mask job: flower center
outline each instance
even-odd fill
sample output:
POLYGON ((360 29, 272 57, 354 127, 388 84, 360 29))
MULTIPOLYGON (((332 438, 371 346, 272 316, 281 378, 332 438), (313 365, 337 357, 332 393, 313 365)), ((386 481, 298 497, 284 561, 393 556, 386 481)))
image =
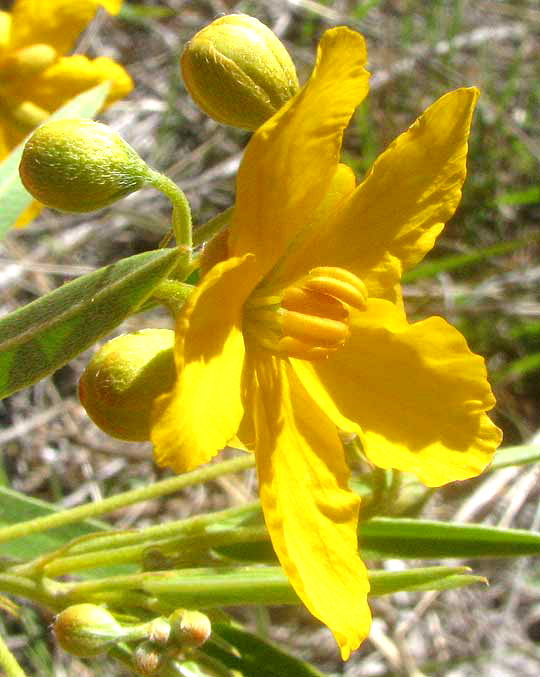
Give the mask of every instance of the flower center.
POLYGON ((325 358, 344 344, 349 335, 349 309, 365 310, 368 293, 363 282, 352 273, 344 269, 335 267, 318 267, 311 270, 308 275, 289 287, 274 293, 264 286, 257 288, 245 304, 244 333, 259 345, 275 354, 310 360, 325 358))
POLYGON ((20 81, 21 78, 37 76, 58 60, 58 55, 56 51, 52 46, 45 44, 34 44, 12 52, 0 60, 0 74, 3 81, 20 81))

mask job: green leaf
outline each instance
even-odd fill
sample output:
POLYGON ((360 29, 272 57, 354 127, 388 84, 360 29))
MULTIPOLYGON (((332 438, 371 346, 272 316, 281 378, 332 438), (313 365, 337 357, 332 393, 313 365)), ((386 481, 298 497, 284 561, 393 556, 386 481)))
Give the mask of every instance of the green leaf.
MULTIPOLYGON (((146 575, 141 587, 148 593, 159 598, 162 602, 175 607, 208 608, 224 606, 254 604, 272 605, 281 604, 299 604, 300 601, 281 568, 277 566, 256 566, 252 567, 211 568, 205 569, 199 568, 171 571, 164 573, 156 572, 146 575)), ((371 587, 371 595, 382 595, 407 590, 440 590, 478 582, 483 582, 483 578, 469 575, 467 567, 425 567, 396 572, 380 571, 369 571, 369 579, 371 587)))
POLYGON ((377 517, 359 525, 360 554, 367 559, 398 558, 450 558, 509 557, 540 554, 540 534, 532 533, 524 530, 504 529, 479 525, 455 524, 424 520, 377 517))
POLYGON ((501 448, 496 453, 489 469, 491 471, 510 466, 521 465, 525 465, 540 461, 540 444, 532 444, 530 445, 524 445, 501 448))
POLYGON ((182 252, 179 248, 153 251, 130 257, 81 277, 65 285, 8 315, 0 320, 0 399, 31 384, 62 366, 116 327, 150 295, 153 289, 177 264, 182 252))
MULTIPOLYGON (((0 544, 0 555, 18 559, 29 560, 63 546, 71 540, 98 531, 102 531, 107 528, 105 524, 94 520, 87 520, 81 522, 19 538, 0 544)), ((9 488, 0 487, 0 527, 8 526, 39 517, 55 513, 60 509, 49 503, 26 496, 9 488)))
MULTIPOLYGON (((109 530, 110 526, 97 520, 88 519, 75 523, 40 532, 36 532, 0 544, 0 559, 4 559, 4 565, 13 560, 28 561, 61 548, 72 540, 109 530)), ((0 528, 60 512, 62 509, 50 503, 24 495, 6 487, 0 487, 0 528)), ((107 576, 126 574, 134 571, 133 567, 125 565, 114 565, 92 569, 91 574, 83 573, 79 575, 84 578, 88 577, 107 576)))
POLYGON ((323 674, 307 663, 290 655, 275 645, 234 625, 214 622, 212 626, 213 636, 218 636, 222 639, 231 647, 231 651, 227 651, 222 647, 211 641, 202 648, 203 652, 222 662, 229 669, 240 672, 243 677, 323 677, 323 674))
POLYGON ((437 259, 432 261, 425 262, 404 274, 402 281, 405 283, 411 283, 424 278, 433 277, 441 272, 445 272, 461 268, 468 265, 479 263, 487 259, 507 253, 529 245, 536 239, 534 237, 522 240, 515 240, 498 244, 466 254, 455 255, 437 259))
POLYGON ((540 371, 540 352, 535 352, 537 353, 530 354, 511 362, 506 366, 495 373, 493 380, 498 383, 522 376, 523 376, 530 372, 540 371))
POLYGON ((518 191, 511 191, 503 194, 496 200, 496 204, 503 205, 520 206, 540 203, 540 186, 532 186, 524 190, 518 191))
MULTIPOLYGON (((33 198, 23 186, 19 176, 19 166, 24 147, 29 134, 0 164, 0 240, 22 213, 32 203, 33 198)), ((110 89, 110 83, 105 82, 75 97, 52 114, 49 119, 57 119, 79 117, 93 117, 101 108, 110 89)))
POLYGON ((171 17, 176 15, 176 11, 174 9, 165 7, 150 7, 139 4, 128 3, 124 2, 118 15, 119 18, 130 23, 141 25, 148 25, 150 19, 159 19, 171 17))
MULTIPOLYGON (((401 559, 436 559, 448 557, 464 558, 505 557, 540 554, 540 534, 523 530, 507 529, 470 524, 457 524, 426 520, 403 518, 375 517, 358 525, 359 551, 363 558, 377 560, 388 558, 401 559)), ((233 544, 216 548, 219 554, 236 561, 269 563, 277 561, 271 543, 267 541, 233 544)), ((504 455, 497 455, 492 467, 502 467, 515 464, 521 452, 523 462, 536 461, 540 455, 539 445, 529 447, 518 447, 504 455)))

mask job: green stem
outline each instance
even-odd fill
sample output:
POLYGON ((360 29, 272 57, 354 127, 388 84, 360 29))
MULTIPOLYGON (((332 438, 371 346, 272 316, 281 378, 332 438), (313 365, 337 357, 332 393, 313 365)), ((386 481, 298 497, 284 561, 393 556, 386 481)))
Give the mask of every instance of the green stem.
POLYGON ((230 207, 217 215, 205 224, 196 229, 193 235, 193 246, 195 247, 199 246, 225 227, 229 225, 234 208, 230 207))
POLYGON ((252 517, 260 512, 260 502, 256 501, 243 505, 168 523, 148 527, 140 531, 98 534, 92 541, 84 540, 74 545, 70 550, 70 554, 79 554, 101 550, 139 544, 143 543, 146 547, 157 539, 167 539, 182 536, 199 536, 204 529, 231 520, 235 529, 240 520, 252 517))
POLYGON ((398 499, 402 484, 402 480, 403 478, 402 473, 398 470, 393 469, 392 472, 390 487, 389 487, 387 495, 388 505, 393 506, 398 499))
POLYGON ((180 490, 192 485, 207 482, 223 475, 244 470, 254 466, 254 456, 250 454, 238 457, 182 475, 157 482, 147 487, 122 493, 101 501, 81 506, 54 514, 40 517, 0 529, 0 543, 21 537, 81 521, 85 519, 102 515, 139 502, 157 498, 180 490))
POLYGON ((0 665, 3 669, 6 677, 26 677, 25 673, 20 666, 4 641, 0 634, 0 665))
POLYGON ((62 601, 64 606, 92 599, 97 599, 95 595, 124 591, 141 590, 174 608, 207 608, 238 604, 299 604, 298 598, 280 567, 255 567, 239 568, 223 567, 215 569, 199 568, 158 572, 147 572, 86 581, 75 584, 64 584, 65 588, 62 601))
POLYGON ((384 511, 384 506, 386 502, 386 494, 387 478, 386 471, 378 468, 374 468, 370 478, 372 489, 372 494, 371 498, 366 504, 361 506, 360 513, 360 520, 364 521, 384 511))
POLYGON ((57 602, 56 594, 64 586, 54 581, 48 581, 44 578, 37 581, 29 579, 19 575, 11 574, 0 574, 0 591, 28 599, 47 607, 55 611, 59 611, 62 607, 57 602))
POLYGON ((178 245, 184 245, 191 249, 192 247, 192 222, 191 211, 188 200, 182 190, 170 179, 166 176, 154 170, 149 169, 148 182, 169 198, 173 205, 173 221, 172 225, 176 240, 178 245))
MULTIPOLYGON (((203 533, 160 540, 153 539, 141 544, 124 547, 114 546, 86 554, 69 556, 56 559, 43 566, 42 571, 44 575, 51 578, 81 570, 117 564, 138 563, 150 546, 164 553, 181 551, 195 548, 202 553, 210 548, 242 542, 260 542, 268 539, 268 535, 264 526, 254 528, 243 528, 229 529, 217 532, 203 533)), ((13 569, 17 573, 31 573, 18 569, 13 569)))
POLYGON ((167 307, 174 317, 179 313, 185 302, 192 292, 194 288, 193 286, 173 279, 167 279, 159 283, 152 291, 151 298, 159 301, 167 307))

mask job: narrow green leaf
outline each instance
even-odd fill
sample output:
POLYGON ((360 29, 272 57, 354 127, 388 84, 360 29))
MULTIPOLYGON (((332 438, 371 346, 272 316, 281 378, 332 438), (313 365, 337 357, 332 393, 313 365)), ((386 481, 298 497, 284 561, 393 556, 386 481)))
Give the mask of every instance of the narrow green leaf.
MULTIPOLYGON (((102 531, 106 528, 106 524, 93 520, 88 520, 79 523, 30 535, 0 544, 0 555, 25 560, 29 560, 61 547, 71 540, 98 531, 102 531)), ((22 494, 6 487, 0 487, 0 527, 2 527, 58 512, 60 509, 51 504, 22 494)))
POLYGON ((411 283, 423 278, 433 277, 441 272, 445 272, 461 268, 465 266, 478 263, 492 257, 502 255, 515 250, 529 245, 534 238, 520 240, 515 240, 498 244, 466 254, 454 255, 422 263, 412 270, 405 273, 402 279, 404 283, 411 283))
POLYGON ((359 528, 360 552, 366 559, 401 558, 439 558, 450 557, 454 558, 509 557, 540 554, 540 534, 523 530, 503 529, 479 525, 455 524, 415 519, 378 517, 361 524, 359 528))
MULTIPOLYGON (((178 570, 161 573, 148 574, 141 586, 147 593, 157 596, 165 603, 174 607, 183 606, 194 608, 208 608, 224 606, 254 604, 272 605, 281 604, 300 604, 299 599, 279 566, 258 566, 256 567, 240 567, 178 570)), ((411 569, 397 572, 379 571, 369 571, 369 579, 371 587, 371 595, 382 595, 407 590, 445 589, 445 580, 450 588, 456 587, 461 583, 456 577, 466 576, 461 582, 464 586, 471 582, 479 582, 483 580, 479 577, 471 577, 466 567, 446 567, 442 566, 411 569)))
MULTIPOLYGON (((27 137, 0 163, 0 240, 27 207, 32 203, 33 199, 23 186, 19 176, 19 165, 24 147, 27 137)), ((56 119, 76 117, 93 117, 101 108, 110 89, 110 83, 105 82, 75 97, 52 114, 49 119, 56 119)))
POLYGON ((230 652, 212 642, 207 648, 206 644, 202 650, 209 655, 223 662, 229 669, 238 671, 245 677, 323 677, 322 673, 306 662, 290 655, 276 645, 240 628, 236 625, 213 622, 212 627, 213 635, 218 636, 226 642, 231 648, 230 652))
MULTIPOLYGON (((71 541, 92 534, 102 532, 111 528, 106 523, 96 520, 89 519, 75 523, 20 537, 0 544, 0 557, 5 564, 15 561, 28 561, 61 548, 71 541)), ((60 512, 61 508, 50 503, 24 495, 7 487, 0 487, 0 528, 16 524, 39 517, 43 517, 60 512)), ((126 574, 134 571, 133 567, 125 565, 114 565, 92 569, 91 575, 84 572, 79 575, 83 578, 89 577, 108 576, 126 574)))
POLYGON ((148 25, 150 19, 158 19, 167 18, 176 15, 176 10, 165 7, 153 7, 145 6, 142 4, 123 3, 118 16, 123 20, 135 24, 144 25, 148 25))
POLYGON ((498 383, 518 377, 523 376, 530 372, 539 371, 540 369, 540 352, 535 352, 537 353, 530 354, 511 362, 505 367, 502 369, 498 370, 494 376, 494 381, 498 383))
MULTIPOLYGON (((360 554, 363 558, 377 560, 388 558, 401 559, 437 559, 451 557, 471 559, 485 557, 508 557, 540 554, 540 534, 524 530, 506 529, 470 524, 457 524, 418 519, 375 517, 360 524, 358 529, 360 554)), ((220 554, 235 561, 270 563, 277 561, 270 540, 258 542, 230 544, 215 549, 220 554)), ((540 448, 537 444, 526 447, 509 448, 507 454, 497 455, 492 467, 499 467, 540 460, 540 448)))
POLYGON ((503 194, 497 198, 496 203, 500 205, 504 205, 519 206, 523 205, 536 204, 540 203, 540 186, 532 186, 524 190, 518 191, 511 191, 503 194))
POLYGON ((0 324, 0 399, 31 384, 62 366, 116 327, 148 297, 156 285, 173 269, 182 253, 180 249, 168 249, 148 252, 127 258, 72 281, 1 319, 0 324))
POLYGON ((489 469, 491 471, 510 466, 519 465, 525 465, 540 461, 540 444, 532 444, 530 445, 522 445, 502 448, 497 451, 489 469))

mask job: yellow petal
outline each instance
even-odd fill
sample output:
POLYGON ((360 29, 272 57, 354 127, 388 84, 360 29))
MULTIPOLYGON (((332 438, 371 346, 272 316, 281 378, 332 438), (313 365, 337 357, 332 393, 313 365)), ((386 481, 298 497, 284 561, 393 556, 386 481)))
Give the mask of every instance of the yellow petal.
POLYGON ((4 128, 4 124, 0 119, 0 161, 1 163, 10 152, 10 147, 7 140, 4 128))
POLYGON ((345 430, 358 433, 367 456, 379 468, 393 468, 414 473, 429 487, 477 476, 488 465, 501 439, 501 433, 485 414, 495 403, 487 380, 484 360, 470 351, 462 335, 442 319, 435 317, 410 325, 394 305, 384 300, 370 300, 366 312, 353 312, 350 340, 327 359, 310 365, 293 363, 304 385, 336 424, 345 430))
POLYGON ((428 108, 408 130, 397 138, 376 161, 364 180, 340 212, 322 228, 314 232, 313 240, 296 257, 305 269, 318 265, 337 266, 347 268, 359 276, 366 284, 371 296, 383 297, 394 301, 397 297, 397 284, 403 271, 418 263, 432 247, 437 236, 454 212, 461 198, 461 189, 466 173, 467 144, 472 116, 478 93, 475 88, 462 88, 445 95, 428 108))
POLYGON ((302 255, 302 243, 305 237, 309 237, 309 233, 315 232, 325 227, 327 222, 332 219, 337 210, 354 191, 356 184, 355 175, 351 168, 344 164, 339 163, 327 186, 325 186, 325 192, 320 203, 313 214, 310 221, 300 230, 296 238, 292 239, 283 255, 266 277, 265 284, 278 287, 284 288, 301 277, 316 265, 311 265, 305 269, 305 260, 302 255))
POLYGON ((52 112, 58 108, 71 98, 94 86, 106 81, 111 82, 111 90, 106 101, 106 106, 129 93, 133 87, 133 83, 128 73, 116 62, 106 57, 99 57, 93 60, 80 55, 69 56, 63 58, 30 81, 32 101, 42 107, 52 112))
POLYGON ((339 645, 345 661, 369 633, 371 619, 367 599, 369 588, 366 570, 358 555, 356 529, 360 499, 348 489, 349 472, 335 427, 309 396, 285 361, 269 357, 256 362, 259 387, 256 396, 256 451, 260 496, 266 523, 278 558, 295 591, 310 611, 331 629, 339 645))
POLYGON ((233 256, 251 252, 257 256, 262 274, 266 272, 283 252, 287 243, 303 225, 309 222, 337 167, 343 131, 356 107, 367 93, 369 75, 363 66, 366 60, 366 51, 363 38, 358 34, 343 27, 327 31, 320 42, 316 66, 310 79, 301 91, 253 135, 246 149, 238 175, 236 204, 229 242, 233 256))
POLYGON ((11 17, 9 13, 4 11, 0 11, 0 56, 7 47, 9 43, 11 27, 11 17))
POLYGON ((44 206, 43 204, 39 202, 34 200, 24 211, 17 219, 13 225, 13 227, 18 228, 22 228, 26 226, 38 216, 42 210, 44 206))
POLYGON ((109 13, 113 15, 118 14, 122 6, 122 0, 98 0, 98 4, 104 7, 109 13))
POLYGON ((155 447, 155 457, 158 464, 170 467, 177 472, 184 472, 208 461, 236 435, 243 414, 242 395, 242 382, 245 351, 242 330, 242 309, 244 301, 256 282, 257 273, 253 257, 247 256, 241 259, 233 258, 216 265, 206 276, 187 302, 177 321, 175 352, 178 374, 174 390, 155 401, 151 437, 155 447))
POLYGON ((51 45, 61 54, 66 54, 72 49, 80 34, 94 17, 99 6, 109 6, 114 9, 118 6, 118 1, 110 0, 15 0, 11 13, 12 17, 12 28, 10 42, 10 48, 15 49, 37 43, 45 43, 51 45))

